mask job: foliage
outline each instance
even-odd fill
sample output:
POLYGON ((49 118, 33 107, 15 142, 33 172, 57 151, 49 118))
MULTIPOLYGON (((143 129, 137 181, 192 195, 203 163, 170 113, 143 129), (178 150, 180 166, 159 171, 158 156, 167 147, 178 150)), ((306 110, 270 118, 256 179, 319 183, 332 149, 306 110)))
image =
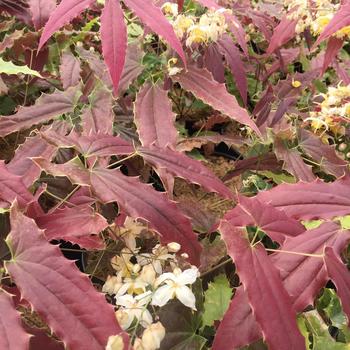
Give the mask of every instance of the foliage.
POLYGON ((159 0, 0 0, 0 264, 0 349, 105 349, 109 350, 206 349, 214 350, 263 347, 271 349, 349 349, 350 291, 349 257, 350 179, 349 169, 350 149, 349 1, 319 0, 311 8, 306 0, 280 2, 208 0, 167 1, 159 0), (63 255, 76 259, 73 253, 80 254, 76 264, 63 255))

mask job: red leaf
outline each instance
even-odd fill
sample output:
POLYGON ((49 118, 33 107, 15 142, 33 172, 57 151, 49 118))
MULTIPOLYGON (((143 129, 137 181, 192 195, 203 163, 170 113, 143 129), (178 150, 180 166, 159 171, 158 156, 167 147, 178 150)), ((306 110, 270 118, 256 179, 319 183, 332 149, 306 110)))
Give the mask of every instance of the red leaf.
POLYGON ((314 48, 318 45, 323 41, 338 31, 345 27, 350 25, 350 0, 346 0, 340 7, 340 8, 325 28, 313 46, 314 48))
POLYGON ((305 341, 298 329, 296 321, 296 314, 292 307, 292 303, 288 294, 283 286, 281 278, 278 271, 267 255, 262 245, 258 244, 251 248, 249 241, 244 237, 241 229, 233 228, 228 222, 221 222, 220 229, 228 248, 228 252, 234 261, 240 279, 246 291, 256 319, 260 326, 265 339, 270 349, 288 350, 291 349, 305 349, 305 341))
POLYGON ((91 5, 96 0, 62 0, 50 17, 44 28, 42 35, 40 39, 38 50, 40 50, 50 37, 59 29, 66 24, 70 22, 73 18, 77 16, 91 5))
POLYGON ((20 207, 24 207, 33 200, 33 196, 27 189, 23 182, 22 177, 9 172, 5 165, 3 161, 0 161, 0 184, 1 182, 0 191, 0 200, 10 203, 17 199, 18 203, 20 207))
POLYGON ((11 161, 7 165, 7 169, 12 173, 22 177, 22 181, 26 187, 30 187, 33 183, 40 175, 40 169, 34 164, 30 158, 35 157, 41 156, 46 159, 50 160, 55 152, 55 148, 38 136, 34 136, 26 139, 24 143, 20 145, 16 151, 14 156, 11 161))
POLYGON ((348 319, 348 325, 350 322, 350 273, 347 267, 343 263, 336 255, 332 247, 326 247, 325 252, 324 261, 327 269, 328 275, 335 285, 342 304, 343 309, 348 319))
POLYGON ((219 38, 218 44, 222 51, 233 75, 235 79, 237 87, 245 105, 247 104, 247 82, 245 69, 242 61, 240 57, 240 53, 238 48, 237 48, 229 35, 224 35, 220 40, 219 38))
POLYGON ((319 163, 320 168, 326 172, 336 176, 336 177, 340 177, 347 173, 348 162, 338 157, 334 146, 324 144, 320 138, 311 132, 307 131, 303 129, 300 129, 299 141, 300 141, 299 145, 307 155, 311 156, 315 161, 319 163))
POLYGON ((174 31, 172 26, 163 14, 160 8, 153 4, 152 0, 124 0, 125 5, 130 9, 140 18, 142 22, 150 28, 156 33, 165 39, 170 45, 179 55, 184 63, 186 65, 186 60, 184 52, 181 44, 174 31))
POLYGON ((275 241, 281 244, 286 238, 286 236, 296 236, 303 233, 305 230, 304 226, 297 221, 287 216, 283 211, 275 209, 273 206, 260 202, 256 197, 250 198, 239 196, 238 199, 238 203, 235 208, 227 212, 224 217, 232 226, 240 227, 249 226, 256 226, 266 233, 275 241))
POLYGON ((261 134, 258 128, 248 114, 246 110, 239 106, 234 96, 228 93, 224 84, 220 84, 214 80, 210 72, 205 69, 200 69, 194 66, 189 66, 188 71, 184 71, 179 74, 171 77, 172 79, 180 83, 183 88, 193 93, 197 97, 217 110, 237 121, 250 127, 259 135, 261 134))
POLYGON ((45 230, 45 235, 48 240, 61 239, 75 243, 86 249, 100 249, 104 247, 103 241, 97 236, 92 237, 89 235, 97 235, 106 228, 108 224, 105 218, 95 212, 91 207, 85 205, 71 207, 73 208, 66 207, 62 209, 58 209, 51 213, 35 218, 36 223, 41 229, 45 230))
POLYGON ((320 218, 326 219, 338 216, 343 216, 350 213, 350 177, 345 177, 337 180, 332 183, 326 183, 319 180, 311 183, 305 183, 299 182, 295 184, 284 184, 277 186, 271 190, 259 192, 258 199, 286 212, 287 215, 299 220, 310 220, 320 218))
POLYGON ((294 148, 290 149, 285 145, 283 140, 276 138, 274 144, 274 150, 276 155, 278 159, 283 161, 283 168, 291 174, 298 180, 306 182, 313 182, 316 178, 312 171, 312 167, 304 163, 303 159, 301 157, 300 153, 294 148))
POLYGON ((33 19, 34 26, 37 31, 45 25, 51 14, 55 10, 56 6, 56 0, 30 0, 28 1, 29 9, 32 14, 32 21, 33 19))
POLYGON ((189 219, 183 215, 177 207, 175 203, 168 200, 164 193, 157 192, 145 184, 141 183, 135 178, 122 175, 119 170, 94 169, 91 174, 91 184, 94 191, 101 200, 106 203, 116 201, 131 216, 136 218, 140 217, 146 220, 151 228, 155 229, 160 234, 161 241, 167 243, 175 241, 181 244, 183 251, 188 253, 191 263, 199 265, 201 247, 197 240, 197 236, 193 233, 189 219))
POLYGON ((44 94, 38 99, 36 101, 35 105, 27 107, 21 107, 15 115, 6 117, 2 116, 0 119, 0 136, 5 136, 13 132, 32 127, 33 125, 48 121, 62 114, 73 111, 77 97, 79 93, 77 87, 72 87, 65 91, 56 91, 52 94, 48 95, 44 94))
POLYGON ((137 126, 140 140, 143 146, 148 147, 154 144, 161 148, 168 147, 175 148, 177 137, 177 131, 174 124, 175 122, 175 113, 172 112, 172 106, 169 99, 168 100, 167 92, 157 85, 155 85, 148 83, 143 86, 137 95, 135 105, 135 122, 137 126))
POLYGON ((287 18, 287 15, 284 15, 281 21, 274 30, 272 37, 270 41, 269 46, 267 50, 267 54, 271 54, 272 53, 286 43, 296 35, 295 30, 296 25, 298 20, 292 20, 287 18))
POLYGON ((87 277, 79 272, 74 263, 66 260, 62 255, 58 247, 48 243, 34 221, 24 216, 15 206, 11 211, 11 232, 7 239, 13 259, 5 262, 5 266, 21 292, 22 297, 29 301, 33 307, 44 319, 50 327, 64 342, 70 349, 89 349, 103 350, 110 335, 120 334, 124 340, 124 349, 126 350, 128 345, 128 336, 121 329, 117 323, 113 307, 106 302, 104 296, 96 291, 87 277))
POLYGON ((30 335, 26 333, 22 327, 20 313, 16 311, 16 310, 11 297, 7 292, 0 288, 0 348, 4 350, 15 350, 28 349, 29 345, 30 335))
MULTIPOLYGON (((325 246, 332 246, 338 254, 343 250, 350 238, 350 232, 340 230, 339 226, 332 222, 322 224, 319 228, 307 231, 297 237, 288 237, 284 243, 280 247, 281 251, 288 252, 295 252, 300 254, 282 253, 276 253, 270 256, 273 263, 280 272, 284 286, 292 300, 294 309, 298 312, 303 311, 307 306, 312 304, 320 289, 326 285, 328 279, 326 271, 321 257, 314 257, 315 254, 322 255, 325 246)), ((218 328, 214 344, 221 344, 221 338, 231 338, 232 347, 240 347, 256 341, 262 336, 249 305, 246 304, 247 300, 246 293, 239 288, 223 320, 218 328)), ((220 350, 219 346, 213 350, 220 350)))
POLYGON ((176 176, 179 176, 191 182, 199 184, 208 190, 216 192, 227 198, 232 198, 232 193, 210 170, 199 162, 181 153, 168 149, 163 149, 152 146, 148 148, 143 147, 138 149, 138 153, 148 162, 161 169, 165 169, 169 172, 176 176))
POLYGON ((113 123, 114 121, 113 104, 111 93, 104 89, 100 89, 94 94, 90 98, 90 106, 85 109, 82 115, 82 121, 83 133, 86 135, 94 134, 99 132, 103 134, 113 134, 113 123))
POLYGON ((322 68, 321 75, 322 76, 328 67, 333 61, 336 57, 341 48, 342 48, 344 40, 336 37, 332 36, 328 41, 323 64, 322 68))
POLYGON ((65 52, 64 54, 63 52, 60 68, 60 75, 63 86, 65 90, 69 88, 78 84, 81 78, 80 75, 81 70, 79 61, 73 54, 69 52, 65 52))
POLYGON ((121 77, 125 61, 125 57, 127 45, 127 32, 122 9, 119 0, 107 0, 102 11, 101 20, 101 30, 102 52, 112 80, 115 94, 116 96, 118 93, 118 89, 120 77, 121 77))

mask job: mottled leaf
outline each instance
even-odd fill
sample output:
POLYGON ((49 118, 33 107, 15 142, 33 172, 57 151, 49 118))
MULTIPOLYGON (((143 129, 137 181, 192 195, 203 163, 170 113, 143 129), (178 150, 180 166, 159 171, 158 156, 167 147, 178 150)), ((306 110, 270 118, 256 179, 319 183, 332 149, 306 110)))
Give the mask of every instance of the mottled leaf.
POLYGON ((142 147, 137 150, 140 155, 148 162, 161 169, 165 169, 169 172, 176 176, 179 176, 191 182, 199 184, 208 190, 216 192, 227 198, 232 198, 232 193, 209 169, 196 160, 176 151, 169 149, 163 149, 152 146, 148 148, 142 147))
POLYGON ((148 83, 143 86, 137 95, 135 105, 135 122, 137 126, 140 139, 143 146, 148 147, 153 144, 161 148, 168 147, 175 148, 177 137, 177 131, 174 124, 175 122, 175 113, 172 112, 172 106, 167 95, 167 91, 163 90, 160 86, 148 83))
POLYGON ((0 74, 3 73, 10 75, 15 74, 13 75, 20 74, 27 74, 39 77, 41 77, 41 75, 36 71, 31 69, 27 66, 26 65, 22 66, 19 66, 14 64, 10 61, 4 61, 0 56, 0 74))
POLYGON ((189 66, 187 71, 183 71, 179 74, 172 76, 172 79, 178 82, 186 90, 192 92, 195 96, 211 106, 215 109, 230 117, 230 118, 250 127, 259 135, 261 134, 258 128, 248 114, 246 110, 240 107, 234 96, 228 93, 224 84, 220 84, 214 80, 210 72, 205 69, 201 69, 194 66, 189 66))

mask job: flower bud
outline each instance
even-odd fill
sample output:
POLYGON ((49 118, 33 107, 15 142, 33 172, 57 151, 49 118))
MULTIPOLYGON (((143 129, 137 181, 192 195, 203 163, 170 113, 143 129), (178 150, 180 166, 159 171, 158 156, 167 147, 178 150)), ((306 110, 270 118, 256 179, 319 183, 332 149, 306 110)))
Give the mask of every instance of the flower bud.
POLYGON ((135 264, 132 269, 133 273, 136 274, 141 270, 141 266, 139 264, 135 264))
POLYGON ((345 143, 341 143, 338 148, 340 150, 338 151, 344 152, 347 148, 347 144, 345 143))
POLYGON ((165 329, 161 323, 157 322, 147 327, 142 336, 142 343, 144 350, 155 350, 159 348, 161 342, 165 336, 165 329))
POLYGON ((122 285, 121 281, 120 280, 117 276, 108 276, 106 281, 102 288, 102 292, 112 295, 112 294, 116 294, 122 285))
POLYGON ((117 320, 122 329, 125 330, 130 326, 132 320, 130 320, 129 314, 126 310, 120 309, 115 312, 115 313, 117 320))
POLYGON ((181 256, 182 258, 187 259, 189 258, 189 255, 186 253, 182 253, 181 256))
POLYGON ((151 285, 153 285, 155 281, 156 277, 156 272, 154 268, 150 263, 149 265, 145 265, 142 269, 141 273, 140 274, 140 279, 141 279, 145 282, 151 285))
POLYGON ((122 350, 124 349, 124 345, 123 338, 119 335, 113 335, 115 336, 111 336, 108 338, 108 342, 105 349, 108 350, 122 350))
POLYGON ((172 243, 168 243, 167 246, 169 252, 176 253, 181 249, 181 245, 179 243, 175 242, 170 242, 172 243))

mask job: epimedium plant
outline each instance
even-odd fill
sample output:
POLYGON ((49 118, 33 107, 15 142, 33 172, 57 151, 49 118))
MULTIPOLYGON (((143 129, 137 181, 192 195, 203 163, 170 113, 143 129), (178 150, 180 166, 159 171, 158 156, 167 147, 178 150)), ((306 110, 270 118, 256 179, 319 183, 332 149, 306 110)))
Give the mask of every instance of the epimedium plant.
POLYGON ((1 233, 7 245, 1 244, 2 262, 0 292, 0 349, 56 348, 81 349, 237 349, 241 347, 279 349, 347 349, 350 338, 348 327, 350 313, 350 276, 347 267, 350 211, 348 162, 349 154, 350 82, 348 71, 349 0, 340 4, 326 0, 313 3, 300 0, 284 3, 200 0, 195 1, 85 0, 30 0, 26 1, 0 0, 0 136, 4 139, 0 175, 1 233), (66 251, 62 242, 72 242, 92 260, 98 256, 96 267, 79 268, 61 254, 66 251), (32 309, 44 322, 42 330, 30 326, 23 316, 32 309), (108 261, 96 282, 97 269, 106 254, 108 261), (234 159, 234 163, 215 163, 219 155, 234 159), (227 144, 226 154, 218 151, 227 144))

